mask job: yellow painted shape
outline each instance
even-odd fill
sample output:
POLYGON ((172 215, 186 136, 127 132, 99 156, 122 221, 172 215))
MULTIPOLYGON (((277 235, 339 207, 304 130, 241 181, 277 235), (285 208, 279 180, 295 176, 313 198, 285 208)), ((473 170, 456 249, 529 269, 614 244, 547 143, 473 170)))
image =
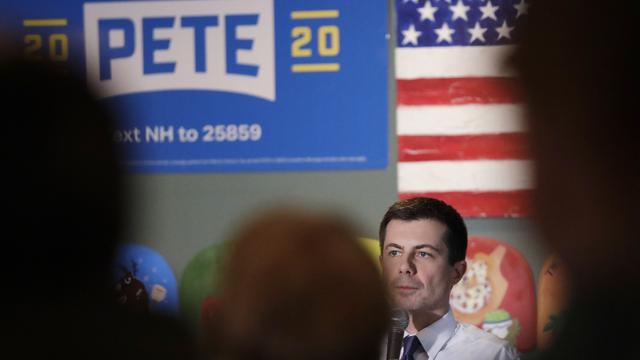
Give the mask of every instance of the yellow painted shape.
POLYGON ((308 19, 318 19, 339 18, 339 10, 315 10, 313 11, 295 11, 291 12, 291 19, 297 20, 308 19))
POLYGON ((28 27, 35 27, 56 26, 67 26, 68 24, 67 19, 25 19, 23 22, 23 26, 28 27))
POLYGON ((323 63, 321 64, 295 64, 291 67, 292 72, 335 72, 340 70, 340 63, 323 63))

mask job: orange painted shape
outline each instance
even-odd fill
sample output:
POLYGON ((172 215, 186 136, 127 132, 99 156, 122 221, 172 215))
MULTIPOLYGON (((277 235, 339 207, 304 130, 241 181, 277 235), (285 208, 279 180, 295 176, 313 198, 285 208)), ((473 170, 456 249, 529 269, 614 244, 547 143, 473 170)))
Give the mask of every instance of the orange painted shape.
POLYGON ((570 293, 569 289, 570 285, 569 276, 566 265, 557 255, 550 255, 545 261, 540 272, 538 280, 538 316, 537 335, 538 347, 542 349, 548 348, 552 341, 552 338, 562 321, 563 314, 567 307, 570 293))

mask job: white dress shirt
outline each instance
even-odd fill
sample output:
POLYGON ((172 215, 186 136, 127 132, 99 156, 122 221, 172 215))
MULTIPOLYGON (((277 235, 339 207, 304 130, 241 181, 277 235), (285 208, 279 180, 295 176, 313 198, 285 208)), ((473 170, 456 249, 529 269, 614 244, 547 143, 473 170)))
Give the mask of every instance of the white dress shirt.
POLYGON ((457 322, 450 309, 443 317, 415 334, 405 333, 405 336, 416 335, 425 351, 414 353, 414 360, 497 360, 519 360, 518 351, 506 341, 499 338, 472 325, 457 322))

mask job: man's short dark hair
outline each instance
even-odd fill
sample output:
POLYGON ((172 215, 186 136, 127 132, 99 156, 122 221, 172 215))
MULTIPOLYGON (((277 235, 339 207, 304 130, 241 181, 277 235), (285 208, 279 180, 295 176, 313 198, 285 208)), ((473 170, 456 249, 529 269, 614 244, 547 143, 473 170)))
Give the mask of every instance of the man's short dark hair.
POLYGON ((451 206, 440 200, 432 198, 419 197, 399 201, 395 203, 388 209, 381 222, 379 230, 380 247, 383 248, 386 235, 387 226, 391 220, 395 219, 404 221, 423 220, 429 219, 437 221, 448 227, 443 240, 449 251, 448 262, 452 265, 457 262, 465 259, 467 246, 467 231, 466 226, 460 214, 451 206))

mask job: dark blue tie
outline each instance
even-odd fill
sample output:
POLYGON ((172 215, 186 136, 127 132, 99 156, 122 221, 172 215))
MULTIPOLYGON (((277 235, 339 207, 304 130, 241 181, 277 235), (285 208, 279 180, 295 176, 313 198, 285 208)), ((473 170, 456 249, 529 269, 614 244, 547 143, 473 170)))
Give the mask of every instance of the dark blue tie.
POLYGON ((422 349, 422 346, 419 340, 415 335, 404 337, 403 342, 403 354, 400 360, 413 360, 413 355, 418 349, 422 349))

